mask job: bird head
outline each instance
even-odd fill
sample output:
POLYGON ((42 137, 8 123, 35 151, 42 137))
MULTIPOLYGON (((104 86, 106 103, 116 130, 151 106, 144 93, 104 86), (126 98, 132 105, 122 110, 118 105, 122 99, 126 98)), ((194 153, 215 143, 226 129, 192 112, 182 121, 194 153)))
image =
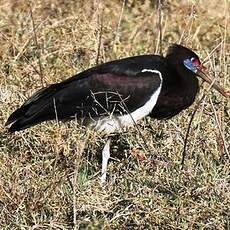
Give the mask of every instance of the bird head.
POLYGON ((223 87, 219 85, 216 81, 207 74, 205 72, 207 68, 200 62, 198 58, 194 57, 192 57, 190 58, 184 59, 183 63, 185 67, 191 71, 203 80, 210 84, 215 89, 224 96, 227 97, 228 95, 225 91, 223 87))
POLYGON ((177 59, 179 62, 180 63, 175 63, 178 67, 178 64, 181 65, 181 59, 183 63, 183 64, 186 68, 186 69, 190 71, 197 76, 208 83, 215 89, 224 96, 227 97, 228 97, 228 95, 222 86, 219 85, 215 80, 215 79, 210 76, 206 73, 205 74, 206 68, 200 61, 199 58, 194 52, 187 48, 177 44, 173 44, 175 45, 170 46, 166 57, 170 57, 168 58, 172 60, 173 56, 175 61, 175 57, 177 57, 177 59))

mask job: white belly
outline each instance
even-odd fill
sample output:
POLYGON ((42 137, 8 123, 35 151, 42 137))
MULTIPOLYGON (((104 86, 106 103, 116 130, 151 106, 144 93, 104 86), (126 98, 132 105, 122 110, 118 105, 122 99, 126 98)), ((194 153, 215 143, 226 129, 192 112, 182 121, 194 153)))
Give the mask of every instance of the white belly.
MULTIPOLYGON (((162 84, 161 83, 157 90, 153 93, 149 100, 141 107, 131 113, 127 113, 126 115, 116 116, 115 117, 112 113, 111 115, 106 117, 100 118, 91 123, 91 127, 100 132, 110 133, 117 132, 122 129, 126 127, 132 126, 139 120, 146 116, 151 112, 154 107, 156 103, 161 90, 161 86, 162 84)), ((161 78, 161 75, 158 71, 154 70, 154 72, 158 72, 161 78)), ((147 70, 143 70, 143 72, 147 72, 147 70)), ((161 80, 162 82, 162 77, 161 80)))

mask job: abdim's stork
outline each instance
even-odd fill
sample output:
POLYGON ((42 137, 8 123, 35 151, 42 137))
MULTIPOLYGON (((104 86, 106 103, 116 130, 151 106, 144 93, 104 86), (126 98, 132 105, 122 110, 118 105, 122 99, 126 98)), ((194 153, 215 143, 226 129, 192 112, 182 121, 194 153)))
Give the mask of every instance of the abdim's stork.
MULTIPOLYGON (((10 125, 9 130, 11 132, 19 131, 28 128, 41 122, 58 118, 59 120, 70 119, 75 119, 84 123, 99 131, 107 133, 112 133, 124 127, 132 125, 139 120, 148 115, 153 118, 160 119, 170 118, 191 105, 194 101, 199 88, 197 76, 210 84, 224 96, 227 97, 227 94, 222 87, 202 71, 203 67, 197 55, 189 49, 180 45, 175 44, 170 46, 165 57, 157 55, 148 55, 136 56, 113 61, 96 66, 80 73, 62 82, 54 84, 40 90, 30 97, 21 107, 11 114, 5 125, 10 125)), ((105 181, 106 175, 107 163, 110 156, 109 150, 110 138, 103 149, 102 176, 102 181, 105 181)))

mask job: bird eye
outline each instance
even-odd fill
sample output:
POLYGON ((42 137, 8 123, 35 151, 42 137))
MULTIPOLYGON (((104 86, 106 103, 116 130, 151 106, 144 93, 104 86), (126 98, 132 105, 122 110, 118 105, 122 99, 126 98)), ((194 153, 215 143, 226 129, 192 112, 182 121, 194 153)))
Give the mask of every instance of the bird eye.
POLYGON ((197 67, 200 66, 200 61, 196 58, 192 57, 191 60, 191 61, 193 65, 193 66, 197 67))

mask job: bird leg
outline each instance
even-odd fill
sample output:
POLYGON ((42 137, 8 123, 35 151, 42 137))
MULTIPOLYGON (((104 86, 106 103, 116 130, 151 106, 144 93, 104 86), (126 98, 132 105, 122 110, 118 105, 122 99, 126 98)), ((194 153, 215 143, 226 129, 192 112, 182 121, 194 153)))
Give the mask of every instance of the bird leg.
POLYGON ((107 171, 108 161, 110 157, 110 148, 111 138, 109 138, 106 143, 102 151, 102 169, 101 182, 102 184, 105 183, 106 179, 106 175, 107 171))

